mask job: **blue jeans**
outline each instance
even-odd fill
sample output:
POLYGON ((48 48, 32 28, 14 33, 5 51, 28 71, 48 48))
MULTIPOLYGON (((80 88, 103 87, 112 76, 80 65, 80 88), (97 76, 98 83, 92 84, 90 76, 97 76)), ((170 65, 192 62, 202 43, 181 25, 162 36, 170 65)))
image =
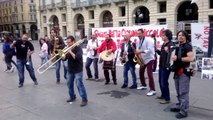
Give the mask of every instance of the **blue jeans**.
POLYGON ((83 83, 83 72, 75 73, 70 73, 68 70, 67 77, 68 75, 67 85, 69 90, 69 94, 70 98, 75 98, 76 94, 75 96, 74 87, 74 80, 76 80, 76 84, 80 95, 82 99, 82 101, 87 101, 87 95, 86 90, 83 83))
POLYGON ((136 77, 135 68, 135 64, 131 63, 128 61, 127 61, 125 65, 124 63, 124 68, 123 72, 124 82, 125 85, 128 85, 128 73, 129 69, 132 76, 132 83, 133 81, 132 85, 137 85, 136 77))
POLYGON ((42 65, 48 61, 48 53, 44 53, 45 55, 45 57, 43 58, 41 58, 41 65, 42 65))
POLYGON ((85 65, 86 69, 88 78, 92 78, 93 77, 91 72, 90 67, 91 63, 93 62, 94 71, 95 73, 94 72, 95 79, 98 79, 99 78, 98 73, 98 58, 90 59, 92 58, 87 57, 86 63, 86 67, 85 65))
POLYGON ((34 82, 38 80, 36 79, 33 66, 32 61, 31 59, 28 60, 29 64, 30 65, 26 65, 26 62, 28 62, 24 59, 17 59, 17 66, 19 78, 19 84, 23 84, 24 82, 24 77, 25 79, 24 74, 24 67, 26 66, 27 71, 28 71, 31 78, 34 82))
POLYGON ((171 100, 170 99, 170 96, 169 85, 168 81, 170 73, 170 71, 165 68, 160 68, 159 71, 159 83, 161 92, 161 96, 167 101, 171 100))
POLYGON ((57 62, 56 62, 55 66, 56 64, 56 80, 59 81, 60 81, 60 73, 61 61, 63 62, 64 70, 64 77, 66 80, 67 76, 67 63, 66 62, 68 61, 64 61, 60 60, 57 62))

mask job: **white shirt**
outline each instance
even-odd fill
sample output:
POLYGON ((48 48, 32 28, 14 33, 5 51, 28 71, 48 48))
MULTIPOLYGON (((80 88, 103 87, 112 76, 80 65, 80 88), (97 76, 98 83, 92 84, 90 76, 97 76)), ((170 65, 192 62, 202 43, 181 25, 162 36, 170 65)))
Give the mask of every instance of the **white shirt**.
POLYGON ((48 46, 44 41, 43 45, 42 43, 41 52, 46 53, 48 53, 48 46))
POLYGON ((154 53, 155 55, 154 45, 154 41, 152 39, 145 37, 143 42, 141 46, 141 43, 139 38, 138 38, 136 43, 137 49, 137 50, 141 50, 145 52, 146 53, 141 53, 141 57, 144 61, 146 65, 148 63, 152 60, 155 60, 154 53))
POLYGON ((88 42, 86 49, 87 47, 87 57, 92 58, 90 59, 98 58, 97 53, 95 57, 94 55, 94 51, 93 48, 97 48, 98 46, 98 40, 97 39, 94 41, 93 42, 91 38, 88 42))

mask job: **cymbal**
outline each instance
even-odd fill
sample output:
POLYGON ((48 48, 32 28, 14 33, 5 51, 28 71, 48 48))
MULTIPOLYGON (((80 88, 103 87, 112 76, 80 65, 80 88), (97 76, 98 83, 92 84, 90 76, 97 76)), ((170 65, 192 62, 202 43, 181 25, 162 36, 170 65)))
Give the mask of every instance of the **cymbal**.
POLYGON ((101 51, 100 58, 103 59, 105 61, 112 61, 114 57, 114 54, 112 53, 108 55, 107 54, 107 50, 106 50, 102 52, 101 51))

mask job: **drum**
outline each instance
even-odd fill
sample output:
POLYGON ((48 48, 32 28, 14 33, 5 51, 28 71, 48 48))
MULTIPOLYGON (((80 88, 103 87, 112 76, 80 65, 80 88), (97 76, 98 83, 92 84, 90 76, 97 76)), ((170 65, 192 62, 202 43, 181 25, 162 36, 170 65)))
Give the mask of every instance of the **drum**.
POLYGON ((113 70, 114 69, 114 65, 113 62, 114 64, 113 60, 111 61, 103 61, 103 69, 106 70, 113 70))

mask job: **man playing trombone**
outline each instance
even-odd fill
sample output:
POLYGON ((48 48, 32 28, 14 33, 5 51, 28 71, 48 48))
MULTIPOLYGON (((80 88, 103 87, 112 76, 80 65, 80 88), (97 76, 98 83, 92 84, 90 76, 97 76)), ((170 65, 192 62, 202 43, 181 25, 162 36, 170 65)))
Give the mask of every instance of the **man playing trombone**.
POLYGON ((14 40, 10 47, 13 48, 15 47, 16 49, 17 65, 18 72, 19 78, 19 84, 18 88, 23 87, 24 81, 24 66, 26 66, 26 68, 29 73, 31 78, 34 82, 35 85, 38 85, 37 79, 36 79, 33 66, 31 58, 31 56, 34 52, 34 48, 33 44, 29 41, 28 42, 28 38, 27 34, 23 34, 25 35, 22 35, 22 39, 20 40, 14 40))
POLYGON ((133 49, 137 48, 136 47, 135 43, 134 43, 129 39, 131 38, 130 34, 126 34, 125 36, 124 34, 124 41, 125 41, 122 45, 120 55, 120 59, 122 64, 124 64, 123 73, 124 82, 121 88, 126 88, 128 85, 128 71, 130 70, 132 77, 132 86, 128 87, 131 89, 136 89, 137 87, 136 75, 135 71, 135 67, 136 63, 133 60, 133 59, 135 56, 133 49), (135 48, 132 48, 133 47, 135 48))
POLYGON ((86 90, 83 83, 83 52, 81 47, 77 45, 75 47, 75 38, 72 36, 68 36, 66 41, 68 46, 69 47, 67 48, 72 47, 72 49, 70 49, 65 53, 65 58, 63 58, 64 60, 68 59, 68 74, 67 87, 68 85, 70 99, 67 100, 67 102, 71 102, 75 101, 76 97, 74 90, 74 80, 76 80, 76 84, 80 95, 82 99, 82 103, 79 105, 82 107, 87 105, 87 95, 86 90))

